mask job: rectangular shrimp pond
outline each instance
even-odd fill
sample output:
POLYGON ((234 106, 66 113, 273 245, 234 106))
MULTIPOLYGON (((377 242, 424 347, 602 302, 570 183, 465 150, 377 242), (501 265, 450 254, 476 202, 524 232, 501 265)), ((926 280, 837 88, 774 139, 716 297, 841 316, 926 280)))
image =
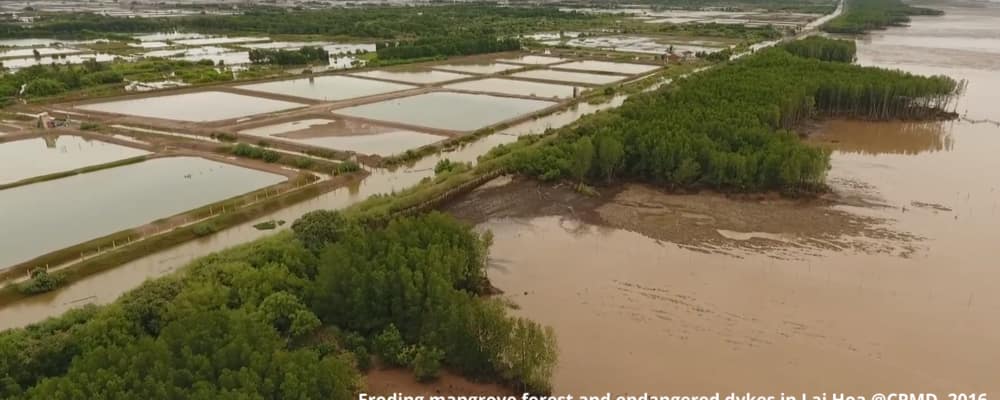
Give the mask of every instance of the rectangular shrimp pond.
POLYGON ((29 178, 78 169, 87 166, 103 164, 148 154, 146 151, 76 136, 67 136, 63 135, 25 139, 0 144, 0 184, 8 184, 29 178))
POLYGON ((18 232, 7 236, 0 243, 0 269, 29 260, 37 256, 123 230, 143 225, 152 221, 279 183, 287 179, 283 176, 195 157, 171 157, 154 159, 138 163, 0 191, 0 209, 17 211, 0 213, 0 224, 6 232, 18 232))
POLYGON ((451 84, 444 86, 446 89, 494 93, 514 95, 531 96, 543 98, 571 98, 576 93, 582 92, 583 88, 567 85, 536 82, 496 78, 488 78, 479 80, 468 81, 451 84))
POLYGON ((550 101, 521 99, 486 95, 449 92, 433 92, 418 95, 394 99, 352 107, 334 110, 337 114, 354 117, 437 129, 457 131, 472 131, 544 109, 558 104, 550 101))
POLYGON ((204 91, 180 94, 139 98, 79 105, 75 107, 83 110, 189 122, 205 122, 244 117, 264 113, 287 110, 304 106, 303 104, 216 91, 204 91))
POLYGON ((550 70, 544 69, 540 70, 532 70, 511 74, 510 77, 565 82, 598 85, 608 84, 620 81, 626 78, 626 76, 616 75, 608 75, 588 73, 550 70))
POLYGON ((410 70, 374 70, 361 72, 352 74, 356 76, 418 84, 432 84, 469 78, 473 76, 471 75, 436 70, 420 69, 414 69, 410 70))
POLYGON ((363 121, 327 118, 314 118, 287 122, 243 130, 238 134, 278 139, 312 146, 338 150, 351 151, 362 154, 389 156, 447 139, 447 137, 379 125, 363 121))
POLYGON ((558 65, 552 68, 589 71, 615 73, 632 75, 633 74, 642 74, 650 72, 660 68, 659 66, 653 65, 626 63, 589 60, 582 60, 558 65))
POLYGON ((359 78, 341 75, 330 75, 317 77, 275 81, 238 86, 235 88, 246 90, 325 101, 337 101, 365 97, 417 88, 410 85, 359 78))
POLYGON ((463 73, 476 74, 491 74, 524 68, 526 67, 519 65, 488 62, 483 63, 471 63, 451 64, 439 65, 434 67, 435 69, 451 71, 463 73))

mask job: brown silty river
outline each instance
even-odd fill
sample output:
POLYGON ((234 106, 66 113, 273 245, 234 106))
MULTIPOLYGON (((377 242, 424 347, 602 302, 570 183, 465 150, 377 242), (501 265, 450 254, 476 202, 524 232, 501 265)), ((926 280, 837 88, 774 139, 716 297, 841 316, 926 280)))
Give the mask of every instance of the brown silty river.
POLYGON ((1000 127, 994 121, 1000 121, 1000 3, 981 3, 976 6, 934 3, 946 16, 914 18, 911 26, 877 32, 858 40, 860 63, 969 80, 968 89, 957 106, 963 120, 929 123, 882 123, 827 120, 808 140, 834 149, 828 180, 835 193, 817 201, 799 202, 769 197, 735 200, 715 195, 670 195, 639 185, 604 189, 600 199, 584 198, 570 190, 517 180, 483 187, 447 210, 495 233, 489 276, 524 316, 556 329, 561 357, 554 378, 555 392, 579 394, 627 393, 700 394, 743 392, 772 394, 838 392, 869 397, 875 392, 934 392, 943 400, 951 392, 983 392, 1000 397, 1000 188, 1000 127))

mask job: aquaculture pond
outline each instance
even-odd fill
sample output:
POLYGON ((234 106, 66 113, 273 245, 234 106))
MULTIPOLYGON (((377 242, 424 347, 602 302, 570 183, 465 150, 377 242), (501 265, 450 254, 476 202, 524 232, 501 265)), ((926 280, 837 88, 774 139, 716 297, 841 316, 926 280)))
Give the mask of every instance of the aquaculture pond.
POLYGON ((526 55, 515 58, 505 59, 498 59, 497 61, 501 62, 521 64, 538 65, 545 65, 568 61, 567 59, 556 57, 532 55, 526 55))
POLYGON ((418 84, 431 84, 470 78, 471 75, 435 70, 416 69, 414 70, 374 70, 356 73, 353 75, 371 78, 395 81, 418 84))
POLYGON ((17 232, 0 240, 0 268, 5 268, 43 254, 126 229, 140 226, 156 220, 284 181, 284 176, 259 171, 195 157, 168 157, 0 191, 0 210, 12 210, 0 213, 0 224, 6 232, 17 232))
POLYGON ((259 127, 240 131, 239 134, 274 138, 302 144, 337 150, 351 151, 362 154, 388 156, 397 154, 446 139, 446 136, 436 135, 374 124, 369 122, 345 119, 330 119, 312 118, 259 127))
POLYGON ((510 74, 511 77, 575 83, 598 85, 608 84, 623 80, 627 77, 619 75, 609 75, 588 73, 550 70, 532 70, 510 74))
POLYGON ((240 86, 236 88, 247 90, 326 101, 337 101, 364 97, 416 88, 410 85, 359 78, 341 75, 330 75, 317 77, 275 81, 240 86))
POLYGON ((491 74, 523 68, 525 66, 510 64, 490 62, 486 63, 474 63, 452 64, 447 64, 435 66, 434 68, 444 70, 473 74, 491 74))
POLYGON ((303 104, 216 91, 204 91, 173 95, 139 98, 79 105, 75 108, 92 111, 192 122, 204 122, 236 118, 270 112, 281 111, 304 106, 303 104))
POLYGON ((37 138, 19 140, 0 144, 0 184, 10 183, 33 177, 77 169, 88 166, 102 164, 148 154, 146 151, 133 148, 75 136, 60 135, 53 135, 37 138))
POLYGON ((581 92, 583 88, 573 86, 556 84, 496 78, 487 78, 478 80, 461 82, 443 86, 448 89, 471 91, 486 92, 514 95, 531 96, 545 98, 570 98, 581 92))
POLYGON ((549 107, 558 103, 547 101, 512 98, 486 95, 449 92, 434 92, 335 110, 335 113, 348 116, 454 131, 472 131, 549 107))
POLYGON ((601 72, 617 73, 630 75, 647 73, 660 68, 660 66, 642 64, 624 63, 589 60, 582 60, 558 65, 556 68, 563 69, 579 70, 601 72))

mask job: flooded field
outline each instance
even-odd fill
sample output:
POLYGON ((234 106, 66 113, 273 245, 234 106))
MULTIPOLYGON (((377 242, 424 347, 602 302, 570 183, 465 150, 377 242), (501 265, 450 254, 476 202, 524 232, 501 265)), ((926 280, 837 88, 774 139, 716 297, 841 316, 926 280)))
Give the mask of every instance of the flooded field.
POLYGON ((651 65, 610 62, 589 60, 585 60, 561 64, 555 68, 589 71, 625 74, 642 74, 650 72, 660 68, 659 66, 651 65))
POLYGON ((453 64, 447 64, 434 66, 435 69, 471 74, 491 74, 518 69, 524 67, 519 65, 507 64, 490 62, 488 63, 475 63, 453 64))
POLYGON ((577 72, 549 70, 544 69, 532 70, 511 74, 512 77, 564 82, 600 85, 612 83, 624 80, 627 76, 615 75, 607 75, 577 72))
POLYGON ((444 86, 444 88, 457 90, 476 91, 516 95, 531 96, 545 98, 570 98, 577 94, 581 93, 585 89, 573 86, 524 81, 496 78, 488 78, 479 80, 461 82, 444 86))
POLYGON ((306 119, 239 131, 240 134, 275 138, 330 149, 352 151, 362 154, 389 156, 447 139, 448 137, 377 125, 361 121, 341 119, 306 119))
POLYGON ((353 75, 371 78, 395 81, 417 84, 431 84, 470 78, 470 75, 436 70, 375 70, 360 72, 353 75))
POLYGON ((472 131, 549 107, 557 104, 555 102, 450 92, 433 92, 423 94, 335 110, 337 114, 356 117, 438 129, 458 131, 472 131))
POLYGON ((336 101, 370 96, 406 90, 415 88, 415 86, 339 75, 330 75, 309 78, 275 81, 239 86, 237 88, 246 90, 262 92, 327 101, 336 101))
POLYGON ((0 184, 10 183, 37 176, 72 170, 92 165, 97 165, 148 154, 146 151, 76 136, 50 136, 48 137, 27 139, 4 143, 0 143, 0 184))
POLYGON ((496 61, 502 62, 535 65, 545 65, 568 61, 570 60, 557 57, 532 55, 526 55, 521 57, 506 59, 500 59, 496 61))
POLYGON ((828 181, 835 192, 818 200, 797 202, 769 196, 733 199, 718 195, 675 195, 642 185, 600 189, 601 198, 584 197, 572 190, 517 181, 478 192, 448 209, 494 232, 489 278, 518 308, 517 313, 555 328, 561 352, 554 381, 556 393, 652 392, 700 394, 731 391, 757 393, 931 391, 940 394, 959 391, 999 394, 995 364, 1000 355, 1000 294, 994 287, 1000 276, 995 258, 1000 206, 1000 116, 989 96, 1000 89, 1000 79, 989 69, 995 52, 939 48, 940 41, 922 41, 921 32, 957 39, 1000 36, 1000 4, 963 8, 944 6, 944 17, 916 17, 910 27, 892 28, 859 41, 859 62, 921 73, 942 73, 971 82, 958 107, 968 120, 928 123, 827 121, 808 140, 834 150, 828 181), (962 60, 942 60, 928 55, 962 51, 962 60), (984 25, 966 25, 963 21, 983 21, 984 25))
POLYGON ((81 105, 75 107, 85 110, 144 117, 193 122, 207 122, 248 116, 263 113, 286 110, 303 106, 302 104, 215 91, 205 91, 181 94, 130 99, 81 105))
POLYGON ((0 225, 8 232, 17 232, 17 235, 7 235, 0 245, 0 267, 6 267, 46 253, 118 231, 138 226, 197 207, 245 193, 284 181, 286 177, 193 157, 171 157, 155 159, 135 164, 0 191, 0 209, 17 211, 0 214, 0 225))

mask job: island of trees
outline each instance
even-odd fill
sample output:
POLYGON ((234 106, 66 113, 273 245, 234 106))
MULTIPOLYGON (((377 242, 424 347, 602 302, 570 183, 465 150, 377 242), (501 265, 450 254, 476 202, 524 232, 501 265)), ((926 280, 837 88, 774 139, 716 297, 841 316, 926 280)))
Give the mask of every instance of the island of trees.
POLYGON ((510 169, 545 180, 567 179, 602 183, 623 179, 644 181, 673 188, 709 188, 726 191, 813 191, 821 189, 830 160, 827 151, 803 144, 791 130, 808 119, 827 116, 841 116, 879 120, 935 118, 952 115, 945 112, 962 86, 948 77, 923 77, 897 71, 860 67, 847 62, 855 58, 853 44, 822 38, 814 38, 764 51, 673 83, 663 89, 631 97, 622 107, 593 117, 564 132, 547 144, 524 149, 509 157, 510 169))

